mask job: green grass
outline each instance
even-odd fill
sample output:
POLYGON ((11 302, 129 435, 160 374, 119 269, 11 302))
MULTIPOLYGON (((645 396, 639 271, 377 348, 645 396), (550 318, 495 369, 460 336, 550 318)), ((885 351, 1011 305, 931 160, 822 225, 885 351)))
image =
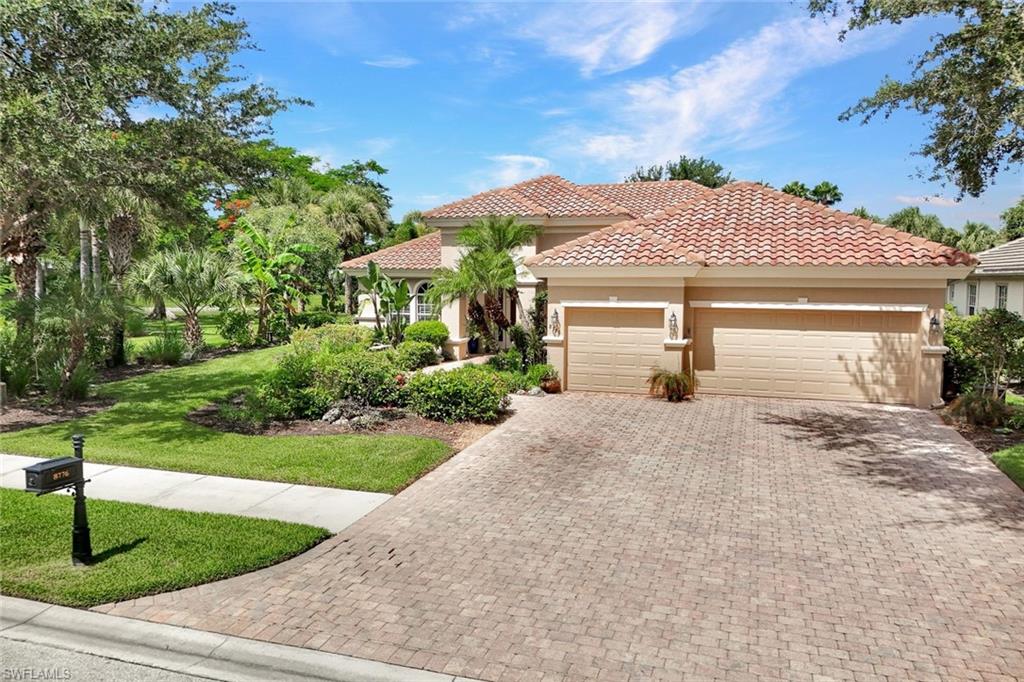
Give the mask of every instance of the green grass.
POLYGON ((1006 396, 1006 402, 1010 404, 1017 405, 1024 405, 1024 396, 1019 395, 1011 391, 1007 391, 1006 396))
POLYGON ((326 530, 305 525, 226 515, 163 509, 144 505, 91 499, 87 502, 94 561, 89 567, 73 567, 70 560, 72 497, 57 492, 40 498, 20 491, 1 489, 0 502, 0 593, 76 607, 87 607, 196 585, 262 568, 306 550, 330 535, 326 530))
POLYGON ((118 400, 112 408, 82 419, 32 428, 3 435, 3 452, 50 457, 70 454, 70 435, 81 432, 86 436, 85 457, 89 461, 217 475, 393 493, 450 454, 450 448, 442 441, 412 436, 386 435, 288 436, 252 436, 220 432, 197 425, 185 419, 187 412, 255 384, 271 366, 280 349, 270 348, 151 373, 101 386, 97 394, 118 400))
MULTIPOLYGON (((182 334, 184 326, 184 321, 180 317, 177 319, 164 321, 147 319, 145 323, 146 335, 129 338, 134 356, 151 340, 163 332, 164 327, 182 334)), ((219 333, 219 313, 213 312, 208 312, 200 315, 200 322, 205 342, 208 348, 215 349, 226 347, 230 345, 219 333)))
POLYGON ((993 460, 1000 469, 1020 487, 1024 489, 1024 444, 1020 444, 994 453, 991 456, 993 460))

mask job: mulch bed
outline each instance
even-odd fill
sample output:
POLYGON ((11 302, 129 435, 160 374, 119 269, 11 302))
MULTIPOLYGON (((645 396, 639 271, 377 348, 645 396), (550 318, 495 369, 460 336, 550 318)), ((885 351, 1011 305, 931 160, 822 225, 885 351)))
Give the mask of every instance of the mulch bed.
POLYGON ((1020 444, 1024 443, 1024 431, 997 431, 987 427, 970 425, 949 419, 944 416, 943 418, 946 423, 953 427, 967 440, 984 453, 989 454, 1020 444))
POLYGON ((0 414, 0 433, 7 433, 31 427, 71 420, 91 415, 106 409, 114 404, 115 400, 95 398, 71 404, 47 404, 34 402, 30 399, 15 401, 6 407, 0 414))
POLYGON ((372 429, 356 429, 317 420, 297 420, 285 422, 274 422, 263 428, 239 429, 239 423, 221 418, 216 404, 211 404, 188 413, 188 419, 193 422, 220 431, 244 433, 248 435, 293 436, 343 435, 354 434, 412 435, 441 440, 458 452, 493 429, 495 425, 468 423, 446 423, 433 421, 411 414, 392 420, 372 429))
MULTIPOLYGON (((97 370, 95 384, 102 384, 131 378, 156 371, 185 366, 185 362, 179 365, 143 364, 136 363, 117 367, 102 367, 97 370)), ((252 350, 253 349, 239 349, 228 347, 214 349, 203 350, 198 360, 191 364, 195 364, 252 350)))

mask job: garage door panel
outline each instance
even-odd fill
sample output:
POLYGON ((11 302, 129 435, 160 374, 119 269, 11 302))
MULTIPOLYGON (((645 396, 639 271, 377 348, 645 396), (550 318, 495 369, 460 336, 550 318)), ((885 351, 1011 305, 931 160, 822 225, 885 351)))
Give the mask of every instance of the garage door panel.
POLYGON ((659 309, 569 310, 567 330, 567 387, 572 390, 585 390, 638 393, 647 392, 646 380, 652 368, 662 363, 663 343, 663 311, 659 309))
POLYGON ((822 398, 906 403, 913 402, 916 383, 919 316, 908 313, 864 313, 817 311, 753 311, 697 310, 694 337, 694 366, 701 391, 713 393, 822 398))

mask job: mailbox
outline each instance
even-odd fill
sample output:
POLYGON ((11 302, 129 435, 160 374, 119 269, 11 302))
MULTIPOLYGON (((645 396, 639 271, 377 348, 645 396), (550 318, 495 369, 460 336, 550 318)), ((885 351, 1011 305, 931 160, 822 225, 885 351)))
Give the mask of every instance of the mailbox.
POLYGON ((83 459, 76 457, 63 457, 40 462, 25 468, 26 476, 26 491, 42 494, 62 489, 83 482, 83 459))

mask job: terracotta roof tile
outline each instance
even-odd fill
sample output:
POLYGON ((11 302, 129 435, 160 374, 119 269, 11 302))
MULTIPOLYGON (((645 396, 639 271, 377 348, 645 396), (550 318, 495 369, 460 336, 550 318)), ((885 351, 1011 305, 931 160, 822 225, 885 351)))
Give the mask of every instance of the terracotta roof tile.
POLYGON ((598 192, 586 186, 578 185, 556 175, 545 175, 507 187, 488 191, 432 209, 424 213, 425 218, 464 218, 469 219, 492 215, 502 215, 558 217, 608 216, 638 216, 602 192, 598 192))
POLYGON ((705 196, 713 192, 710 188, 688 180, 662 181, 578 185, 597 193, 625 208, 635 217, 640 217, 705 196))
POLYGON ((341 263, 340 268, 345 269, 364 269, 371 260, 375 262, 383 269, 408 270, 433 270, 441 267, 441 235, 439 231, 434 231, 423 236, 362 256, 341 263))
POLYGON ((668 265, 701 262, 709 266, 744 265, 968 265, 977 262, 973 256, 952 248, 750 182, 736 182, 675 207, 635 220, 619 223, 528 258, 526 266, 668 265))

